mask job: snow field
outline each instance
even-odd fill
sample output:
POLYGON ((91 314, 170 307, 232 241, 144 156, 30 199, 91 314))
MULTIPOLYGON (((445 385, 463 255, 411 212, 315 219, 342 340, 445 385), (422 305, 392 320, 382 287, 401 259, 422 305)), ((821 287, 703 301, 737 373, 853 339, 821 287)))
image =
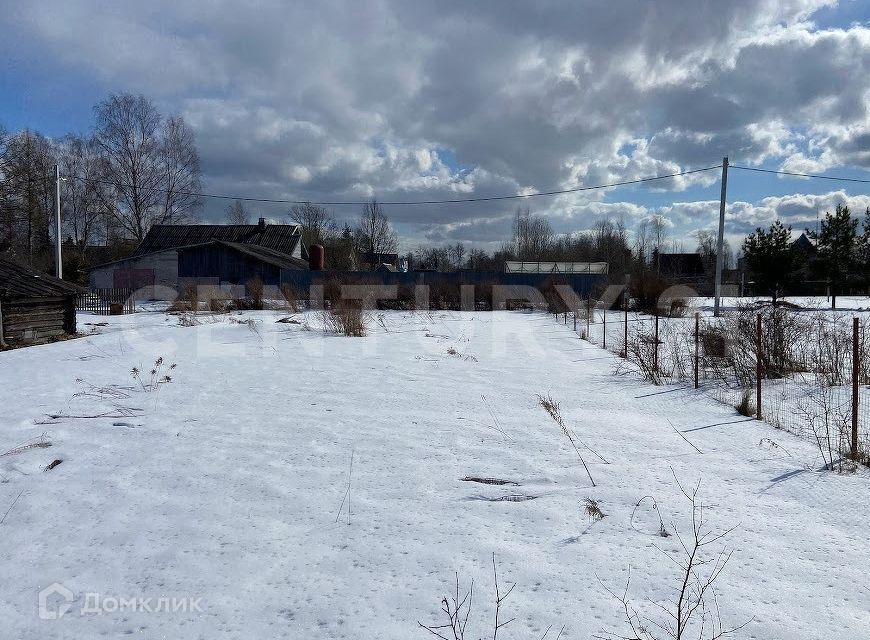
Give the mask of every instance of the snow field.
POLYGON ((515 619, 498 637, 539 638, 550 625, 570 639, 623 631, 621 609, 601 584, 621 593, 631 568, 630 596, 646 611, 645 598, 667 605, 676 589, 678 539, 658 536, 658 516, 644 496, 653 496, 668 530, 690 531, 690 509, 673 476, 689 488, 699 482, 707 520, 715 531, 737 526, 724 542, 735 554, 716 585, 725 623, 750 623, 738 633, 742 638, 816 638, 833 627, 854 638, 870 629, 870 593, 866 578, 870 475, 819 473, 820 457, 811 444, 755 421, 688 389, 656 387, 612 374, 615 357, 586 342, 548 315, 527 313, 382 313, 370 319, 370 335, 362 339, 323 335, 314 314, 296 316, 302 324, 278 324, 279 312, 250 312, 232 317, 255 320, 255 328, 204 314, 198 327, 178 327, 176 317, 150 312, 117 318, 80 317, 80 322, 108 321, 91 337, 0 354, 0 454, 44 434, 54 445, 0 457, 0 515, 21 494, 1 525, 0 625, 6 638, 87 638, 129 635, 151 638, 428 638, 416 622, 439 623, 439 600, 452 590, 455 571, 466 586, 474 579, 473 635, 488 635, 493 611, 492 554, 496 555, 502 586, 517 583, 502 612, 515 619), (202 611, 79 613, 88 592, 117 597, 199 597, 202 611), (550 392, 569 428, 608 463, 581 448, 597 486, 592 488, 574 450, 534 396, 550 392), (57 621, 39 619, 38 591, 57 581, 75 592, 72 610, 57 621), (129 369, 149 366, 159 356, 178 366, 155 394, 136 389, 129 369), (592 524, 582 509, 585 497, 596 499, 607 517, 592 524), (122 399, 79 395, 87 384, 128 395, 122 399), (500 486, 461 481, 465 476, 498 477, 518 484, 500 486), (103 418, 46 418, 46 414, 93 415, 109 412, 103 418), (41 469, 56 457, 64 462, 48 473, 41 469))

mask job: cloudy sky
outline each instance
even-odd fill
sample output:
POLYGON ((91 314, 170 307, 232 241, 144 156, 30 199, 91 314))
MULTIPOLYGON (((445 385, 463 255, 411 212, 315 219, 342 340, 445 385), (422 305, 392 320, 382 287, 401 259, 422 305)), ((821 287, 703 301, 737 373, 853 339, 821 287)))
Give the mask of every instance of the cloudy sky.
MULTIPOLYGON (((30 127, 52 136, 90 128, 93 104, 115 90, 144 93, 166 113, 180 112, 196 130, 207 192, 259 197, 318 200, 426 200, 530 193, 600 184, 717 165, 726 154, 733 164, 870 179, 870 5, 863 0, 577 0, 412 2, 408 0, 229 1, 7 0, 0 18, 0 121, 11 129, 30 127)), ((628 228, 656 213, 671 221, 673 238, 689 238, 695 230, 716 227, 720 172, 709 171, 653 184, 529 199, 521 204, 549 216, 557 232, 582 231, 603 218, 623 218, 628 228)), ((798 228, 815 224, 817 214, 844 200, 862 212, 870 203, 870 184, 798 179, 734 170, 729 175, 728 233, 732 239, 778 216, 798 228)), ((387 207, 407 247, 423 242, 470 241, 491 247, 505 239, 515 201, 387 207)), ((208 201, 202 216, 221 220, 226 202, 208 201)), ((286 206, 252 206, 255 212, 278 220, 286 206)), ((337 206, 337 218, 355 218, 358 208, 337 206)))

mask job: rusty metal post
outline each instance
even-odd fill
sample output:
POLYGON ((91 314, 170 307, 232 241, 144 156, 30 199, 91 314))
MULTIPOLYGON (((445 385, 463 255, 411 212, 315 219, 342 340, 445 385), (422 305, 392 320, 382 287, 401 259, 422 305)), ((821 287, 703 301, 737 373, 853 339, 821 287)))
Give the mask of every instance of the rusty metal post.
POLYGON ((851 449, 852 459, 857 460, 859 456, 858 447, 858 415, 860 360, 859 359, 859 322, 857 317, 853 317, 853 344, 852 357, 853 361, 852 366, 852 420, 851 449))
POLYGON ((694 361, 694 388, 699 389, 699 314, 697 311, 695 314, 695 323, 694 344, 695 348, 694 361))
POLYGON ((756 364, 756 403, 757 407, 756 416, 758 420, 762 420, 762 377, 763 373, 762 354, 762 318, 761 314, 757 314, 756 321, 756 336, 757 342, 756 347, 757 351, 756 364))
POLYGON ((623 353, 624 358, 628 359, 628 304, 626 299, 624 306, 624 355, 623 353))

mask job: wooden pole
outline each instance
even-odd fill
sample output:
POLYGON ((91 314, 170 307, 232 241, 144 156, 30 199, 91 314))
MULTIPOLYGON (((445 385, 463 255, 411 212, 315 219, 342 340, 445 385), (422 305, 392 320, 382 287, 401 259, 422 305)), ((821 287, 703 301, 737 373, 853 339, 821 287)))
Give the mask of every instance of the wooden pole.
POLYGON ((852 386, 852 420, 851 449, 852 459, 857 460, 859 456, 858 451, 858 417, 859 385, 859 323, 858 318, 854 316, 853 321, 852 386))
POLYGON ((695 325, 694 344, 695 348, 694 363, 694 388, 699 389, 699 313, 695 312, 695 325))
POLYGON ((762 420, 762 377, 763 373, 762 356, 762 318, 761 314, 757 314, 756 321, 757 356, 756 361, 756 403, 757 407, 756 416, 758 420, 762 420))
POLYGON ((658 372, 658 362, 659 340, 659 319, 658 308, 656 305, 655 316, 654 353, 654 371, 658 372))

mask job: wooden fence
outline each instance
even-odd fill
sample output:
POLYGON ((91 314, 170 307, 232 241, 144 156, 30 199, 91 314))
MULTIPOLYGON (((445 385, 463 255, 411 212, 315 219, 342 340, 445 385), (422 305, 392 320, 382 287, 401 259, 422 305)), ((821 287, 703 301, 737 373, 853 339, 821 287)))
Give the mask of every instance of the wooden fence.
POLYGON ((106 289, 91 289, 87 293, 79 294, 76 299, 76 309, 80 311, 87 311, 102 315, 120 315, 134 312, 133 289, 123 288, 108 288, 106 289))

